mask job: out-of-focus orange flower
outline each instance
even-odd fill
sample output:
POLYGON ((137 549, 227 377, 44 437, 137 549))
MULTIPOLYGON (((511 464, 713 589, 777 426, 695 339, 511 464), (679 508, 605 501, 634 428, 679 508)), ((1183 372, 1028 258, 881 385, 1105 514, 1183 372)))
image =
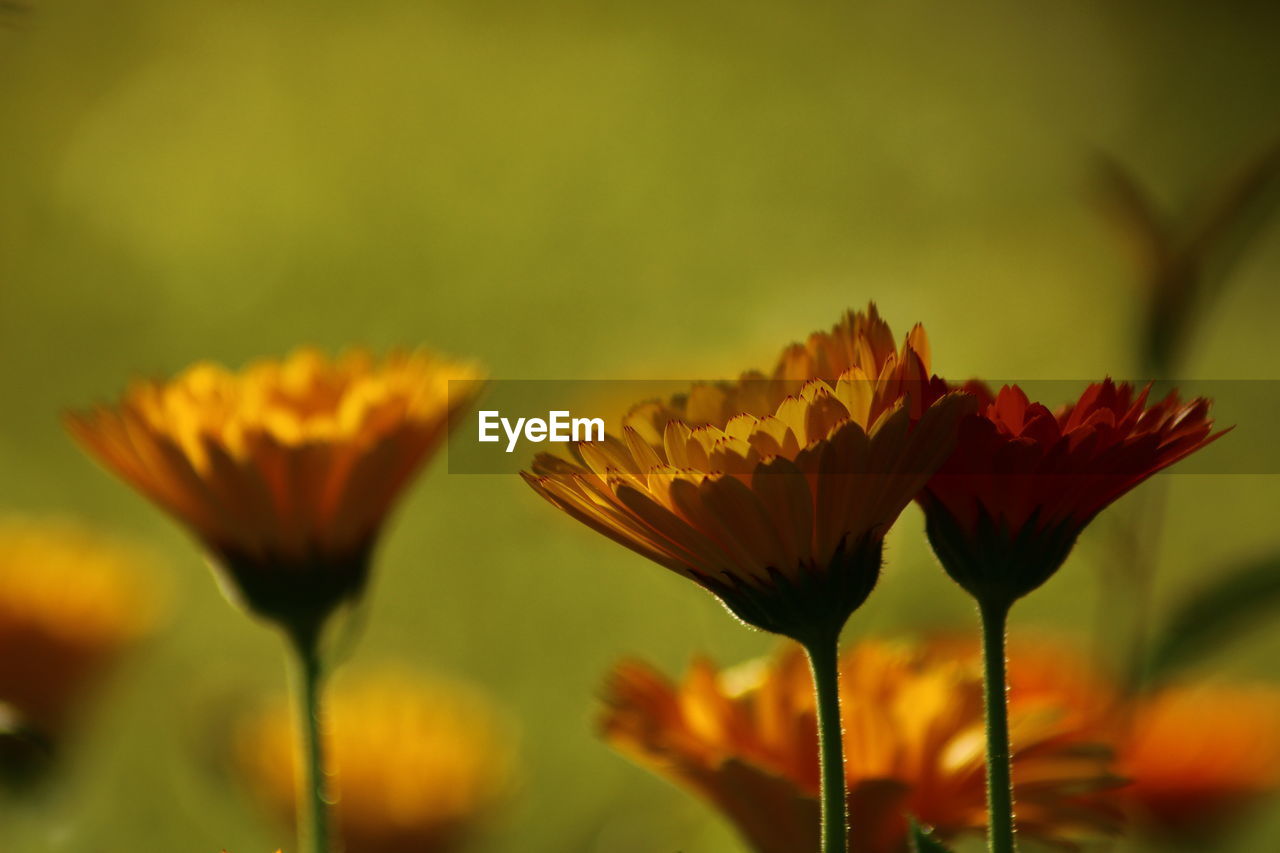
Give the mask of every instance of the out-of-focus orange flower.
POLYGON ((1107 381, 1089 386, 1078 401, 1055 412, 1029 400, 1021 388, 1006 386, 993 395, 981 384, 971 383, 965 389, 980 400, 979 412, 961 420, 955 453, 930 481, 921 496, 930 542, 947 571, 960 585, 983 602, 1008 604, 1044 583, 1065 560, 1081 530, 1105 507, 1157 472, 1195 452, 1224 433, 1213 434, 1207 399, 1182 402, 1174 392, 1156 404, 1148 404, 1148 388, 1138 392, 1130 385, 1107 381))
POLYGON ((444 361, 425 352, 397 353, 379 362, 364 350, 352 350, 333 360, 312 349, 301 349, 282 361, 261 361, 236 374, 210 363, 199 363, 169 382, 134 383, 118 404, 67 415, 66 422, 75 439, 102 463, 191 529, 252 610, 276 619, 299 610, 325 612, 361 591, 366 579, 369 555, 391 506, 423 462, 444 440, 452 413, 467 405, 478 383, 461 383, 450 396, 449 379, 477 379, 473 367, 444 361))
MULTIPOLYGON (((1132 830, 1139 834, 1179 836, 1192 839, 1213 834, 1247 811, 1263 797, 1280 790, 1280 688, 1188 682, 1130 696, 1072 646, 1043 637, 1013 637, 1009 662, 1009 702, 1015 716, 1031 713, 1052 714, 1087 740, 1107 744, 1116 755, 1115 772, 1125 783, 1110 797, 1129 817, 1132 830)), ((979 662, 979 645, 966 637, 930 643, 947 658, 979 662)))
POLYGON ((1197 837, 1221 828, 1265 795, 1280 789, 1280 689, 1200 685, 1169 688, 1137 703, 1120 744, 1120 772, 1133 781, 1123 792, 1140 827, 1153 833, 1197 837))
MULTIPOLYGON (((770 660, 720 672, 704 660, 695 661, 682 683, 675 686, 645 664, 630 662, 619 665, 607 681, 602 731, 614 748, 699 794, 732 821, 757 853, 790 853, 817 848, 818 778, 814 701, 810 673, 799 650, 789 647, 770 660)), ((841 692, 851 828, 850 853, 898 853, 907 849, 907 815, 914 815, 946 838, 983 829, 986 819, 981 675, 971 656, 923 646, 869 641, 845 651, 841 663, 841 692)), ((1099 792, 1115 785, 1107 752, 1054 710, 1039 703, 1013 709, 1014 771, 1021 834, 1064 844, 1079 836, 1114 830, 1115 812, 1104 804, 1099 792)))
MULTIPOLYGON (((1091 733, 1088 738, 1112 743, 1111 722, 1122 714, 1122 695, 1111 676, 1099 670, 1076 646, 1059 638, 1037 633, 1015 634, 1010 637, 1007 663, 1009 704, 1019 708, 1021 713, 1050 713, 1072 729, 1091 733)), ((925 646, 927 652, 943 661, 963 662, 977 670, 981 665, 981 645, 977 637, 967 634, 934 634, 925 646)))
POLYGON ((15 518, 0 519, 0 701, 17 713, 20 724, 48 735, 61 729, 87 689, 111 665, 124 648, 147 632, 156 622, 160 597, 152 557, 140 549, 103 536, 70 521, 15 518))
MULTIPOLYGON (((751 625, 808 642, 815 630, 825 635, 837 630, 870 593, 879 574, 883 538, 894 521, 952 450, 956 422, 973 404, 966 395, 944 394, 920 403, 939 383, 930 380, 923 331, 912 332, 900 351, 893 348, 891 333, 879 318, 853 315, 814 350, 840 352, 853 365, 830 382, 812 378, 770 409, 771 400, 744 400, 753 383, 705 387, 703 395, 644 405, 633 412, 621 436, 577 445, 573 461, 542 453, 524 478, 547 500, 582 523, 712 591, 737 616, 751 625)), ((834 357, 822 356, 824 370, 834 357)))
MULTIPOLYGON (((442 853, 456 849, 511 791, 516 767, 510 728, 489 703, 462 686, 427 681, 395 668, 336 684, 331 696, 325 735, 330 757, 336 798, 332 810, 338 837, 346 853, 442 853)), ((295 805, 295 728, 287 705, 283 701, 242 722, 236 741, 237 764, 252 790, 284 821, 291 821, 295 805)))

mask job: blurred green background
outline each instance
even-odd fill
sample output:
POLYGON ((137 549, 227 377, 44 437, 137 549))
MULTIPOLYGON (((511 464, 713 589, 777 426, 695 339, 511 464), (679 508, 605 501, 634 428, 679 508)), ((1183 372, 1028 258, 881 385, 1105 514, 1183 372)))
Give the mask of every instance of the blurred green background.
MULTIPOLYGON (((166 375, 201 357, 235 364, 307 343, 420 344, 481 360, 498 379, 723 377, 770 361, 778 348, 874 298, 898 333, 925 321, 944 375, 1055 378, 1134 375, 1142 293, 1121 238, 1090 197, 1090 158, 1101 149, 1124 161, 1168 211, 1184 210, 1280 133, 1280 6, 1254 3, 985 3, 567 2, 32 2, 0 14, 0 506, 28 512, 69 512, 155 544, 171 565, 177 592, 171 624, 125 665, 80 735, 58 789, 35 804, 7 805, 0 848, 17 851, 265 851, 292 844, 220 771, 217 736, 229 709, 282 683, 279 640, 222 601, 195 549, 169 520, 83 457, 56 424, 60 409, 113 396, 132 375, 166 375)), ((708 853, 737 849, 711 812, 607 750, 591 733, 592 700, 603 672, 621 654, 641 654, 674 672, 697 650, 728 663, 770 649, 771 640, 736 626, 706 594, 555 513, 514 477, 448 475, 440 463, 419 481, 387 534, 355 666, 392 658, 477 682, 521 720, 526 771, 522 796, 476 850, 530 853, 708 853)), ((1279 547, 1280 477, 1172 476, 1157 595, 1161 607, 1226 564, 1279 547)), ((1184 374, 1204 378, 1275 378, 1280 228, 1261 231, 1187 351, 1184 374)), ((970 624, 968 601, 930 562, 914 507, 893 531, 883 586, 851 623, 849 636, 970 624)), ((1015 622, 1082 633, 1090 628, 1123 503, 1086 535, 1066 571, 1015 613, 1015 622)), ((1213 659, 1210 666, 1240 677, 1280 677, 1280 630, 1271 628, 1213 659)), ((1280 817, 1273 808, 1249 825, 1230 850, 1276 849, 1280 817)))

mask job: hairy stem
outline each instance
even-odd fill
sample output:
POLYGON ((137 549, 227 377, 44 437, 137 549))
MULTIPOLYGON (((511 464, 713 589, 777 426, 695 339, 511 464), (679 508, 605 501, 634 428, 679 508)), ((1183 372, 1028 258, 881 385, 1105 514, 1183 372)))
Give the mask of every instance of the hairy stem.
POLYGON ((990 853, 1016 853, 1007 699, 1006 646, 1006 625, 1009 608, 1007 604, 980 604, 983 641, 987 750, 987 788, 989 817, 988 846, 990 853))
POLYGON ((805 646, 813 674, 816 696, 821 772, 821 853, 846 853, 848 846, 847 794, 843 750, 843 738, 839 699, 838 637, 809 643, 805 646))
POLYGON ((300 763, 297 799, 297 829, 299 837, 299 849, 312 853, 330 853, 328 778, 325 762, 322 723, 321 697, 323 684, 323 670, 318 647, 319 631, 315 629, 296 629, 288 631, 295 657, 296 673, 293 686, 298 713, 300 741, 303 759, 300 763))

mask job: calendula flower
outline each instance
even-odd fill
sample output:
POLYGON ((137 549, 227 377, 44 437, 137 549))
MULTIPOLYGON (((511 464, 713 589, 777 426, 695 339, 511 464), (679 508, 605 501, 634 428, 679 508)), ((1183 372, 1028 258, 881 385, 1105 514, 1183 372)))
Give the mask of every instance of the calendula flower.
POLYGON ((1041 585, 1065 560, 1080 532, 1100 511, 1146 479, 1215 440, 1207 399, 1182 402, 1175 391, 1153 405, 1148 400, 1149 387, 1138 392, 1129 384, 1106 381, 1089 386, 1077 401, 1054 412, 1032 401, 1017 386, 1005 386, 995 396, 976 382, 965 387, 981 401, 977 413, 961 420, 956 450, 921 495, 929 538, 944 567, 959 584, 981 600, 1013 601, 1041 585))
POLYGON ((1221 828, 1280 787, 1280 691, 1273 688, 1207 685, 1183 685, 1164 689, 1137 701, 1119 737, 1120 773, 1133 781, 1122 793, 1140 829, 1156 835, 1200 838, 1221 828))
POLYGON ((750 372, 736 383, 695 386, 687 396, 639 405, 625 420, 622 436, 577 445, 573 461, 541 454, 524 478, 553 505, 599 532, 706 588, 746 624, 796 639, 806 648, 815 675, 822 782, 821 846, 824 853, 843 851, 847 834, 837 691, 837 645, 844 623, 869 595, 879 576, 884 538, 891 525, 953 448, 956 422, 972 405, 970 396, 946 393, 945 384, 929 374, 929 353, 923 330, 916 327, 899 350, 872 305, 868 315, 849 314, 831 333, 813 335, 808 345, 785 350, 770 381, 750 372))
MULTIPOLYGON (((333 813, 337 835, 346 853, 443 853, 457 849, 512 790, 515 768, 512 737, 508 726, 489 703, 462 686, 429 681, 400 669, 389 669, 337 684, 332 692, 327 740, 335 784, 333 813)), ((283 701, 242 722, 237 734, 235 755, 245 779, 267 807, 287 820, 295 804, 294 721, 283 701)))
POLYGON ((96 680, 114 663, 122 651, 152 628, 158 615, 159 597, 153 559, 146 552, 67 520, 15 518, 0 519, 0 699, 17 727, 56 736, 96 680))
POLYGON ((947 573, 979 602, 987 689, 991 853, 1013 853, 1015 849, 1005 670, 1005 628, 1012 603, 1044 583, 1063 564, 1082 529, 1105 507, 1144 480, 1214 440, 1206 399, 1182 403, 1175 392, 1148 406, 1148 391, 1107 381, 1089 386, 1077 402, 1054 413, 1027 398, 1020 388, 1006 386, 994 397, 977 382, 967 388, 981 403, 977 413, 961 420, 956 451, 921 494, 929 541, 947 573))
POLYGON ((330 359, 314 349, 300 349, 282 361, 261 361, 236 374, 212 363, 199 363, 169 382, 135 382, 119 403, 69 415, 65 420, 71 433, 94 457, 192 530, 237 594, 256 612, 278 621, 295 619, 298 613, 324 612, 360 593, 365 583, 370 553, 392 505, 424 461, 444 440, 452 413, 467 405, 475 383, 460 383, 454 396, 449 394, 449 379, 476 379, 475 368, 442 360, 424 352, 396 353, 380 362, 361 349, 330 359))
POLYGON ((843 348, 854 365, 829 382, 813 378, 770 409, 731 413, 754 383, 705 387, 686 398, 641 406, 630 415, 620 437, 578 444, 573 461, 542 453, 524 478, 551 503, 588 526, 710 590, 746 623, 808 642, 816 634, 833 635, 868 595, 878 578, 883 538, 894 521, 952 450, 956 422, 971 404, 965 395, 938 393, 938 383, 930 381, 923 330, 915 330, 899 351, 883 348, 888 329, 873 315, 873 321, 854 314, 837 328, 843 348), (716 394, 716 404, 697 402, 716 394))
POLYGON ((284 630, 299 668, 299 701, 310 724, 307 739, 309 801, 302 803, 299 825, 304 844, 314 853, 328 853, 326 776, 321 745, 321 634, 334 609, 363 592, 373 548, 391 507, 428 456, 444 441, 453 414, 468 404, 479 383, 464 381, 450 394, 450 380, 474 380, 476 370, 420 352, 394 354, 380 362, 361 349, 330 359, 313 349, 302 349, 282 361, 262 361, 234 374, 214 364, 197 364, 170 382, 137 382, 117 405, 67 416, 67 428, 92 455, 184 524, 200 539, 230 594, 284 630))
POLYGON ((930 405, 949 391, 945 381, 931 374, 929 341, 922 325, 914 326, 899 349, 892 332, 872 302, 865 312, 848 311, 829 331, 812 333, 805 343, 792 344, 783 350, 770 372, 747 371, 736 382, 696 383, 687 392, 665 400, 646 401, 631 408, 623 422, 656 448, 662 448, 666 423, 680 421, 692 426, 712 425, 723 428, 733 418, 743 413, 763 418, 773 414, 787 397, 799 395, 806 384, 817 378, 832 385, 842 380, 863 424, 873 423, 888 409, 901 404, 909 406, 911 417, 917 420, 930 405))
MULTIPOLYGON (((788 853, 817 849, 818 765, 815 755, 817 733, 811 676, 798 650, 790 647, 768 660, 720 672, 706 660, 695 660, 681 684, 676 686, 646 665, 629 661, 617 667, 608 680, 601 729, 611 746, 710 802, 735 825, 756 853, 788 853)), ((908 814, 932 826, 943 839, 980 831, 986 822, 984 810, 982 680, 972 656, 921 645, 864 640, 841 656, 841 693, 850 822, 849 853, 902 853, 908 849, 908 814)), ((1078 837, 1113 831, 1116 814, 1102 802, 1101 792, 1116 785, 1106 750, 1090 743, 1083 732, 1042 702, 1014 708, 1015 778, 1020 797, 1019 826, 1025 835, 1065 846, 1078 837)))

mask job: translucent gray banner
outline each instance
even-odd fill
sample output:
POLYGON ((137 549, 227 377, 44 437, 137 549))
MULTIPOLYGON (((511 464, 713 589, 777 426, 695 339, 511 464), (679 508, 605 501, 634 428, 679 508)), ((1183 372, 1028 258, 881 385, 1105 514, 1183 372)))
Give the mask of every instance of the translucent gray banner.
MULTIPOLYGON (((796 391, 796 385, 763 379, 750 381, 628 380, 526 380, 450 381, 450 400, 476 400, 455 413, 447 451, 448 473, 460 475, 512 475, 528 469, 535 454, 550 453, 570 458, 574 441, 598 438, 601 427, 613 436, 620 436, 624 415, 640 402, 677 400, 674 408, 705 417, 708 400, 715 404, 744 400, 757 406, 754 414, 761 414, 766 402, 796 391), (736 386, 728 396, 711 389, 728 385, 736 386)), ((1139 390, 1151 384, 1148 406, 1175 389, 1184 402, 1199 396, 1210 400, 1215 432, 1230 427, 1232 432, 1172 466, 1166 473, 1178 475, 1280 475, 1280 454, 1275 435, 1280 423, 1280 380, 1181 380, 1175 381, 1115 380, 1127 382, 1139 390)), ((1032 401, 1041 402, 1053 412, 1077 400, 1092 380, 1000 380, 983 382, 994 392, 1006 384, 1017 384, 1032 401)), ((698 425, 700 417, 688 417, 692 426, 698 425)))

